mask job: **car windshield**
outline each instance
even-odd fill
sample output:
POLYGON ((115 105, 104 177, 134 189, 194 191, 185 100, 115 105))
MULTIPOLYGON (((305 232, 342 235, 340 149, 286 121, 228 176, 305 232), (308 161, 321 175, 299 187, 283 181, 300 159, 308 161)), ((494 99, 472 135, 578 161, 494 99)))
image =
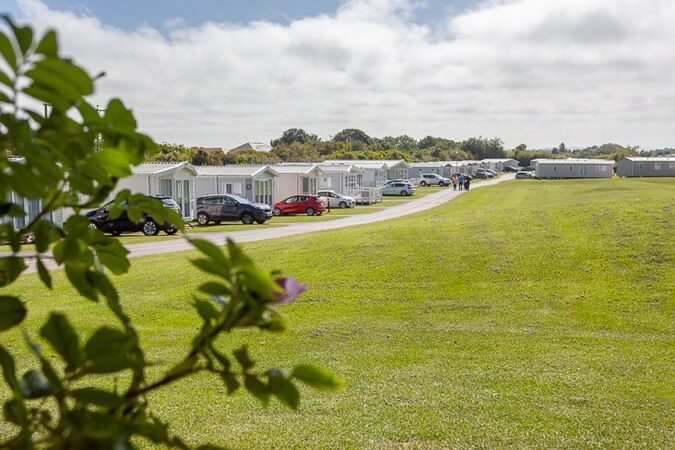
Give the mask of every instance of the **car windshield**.
POLYGON ((238 195, 232 194, 228 194, 230 197, 242 204, 247 204, 251 203, 249 200, 238 195))

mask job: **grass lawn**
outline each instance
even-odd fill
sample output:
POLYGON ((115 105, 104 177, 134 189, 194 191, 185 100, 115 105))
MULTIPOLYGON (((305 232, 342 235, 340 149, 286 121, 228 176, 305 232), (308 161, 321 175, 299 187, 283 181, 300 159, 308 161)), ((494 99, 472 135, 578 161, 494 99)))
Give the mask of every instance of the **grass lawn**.
MULTIPOLYGON (((675 448, 675 331, 673 317, 675 309, 675 179, 613 179, 609 180, 513 181, 472 191, 437 209, 385 222, 244 245, 259 265, 294 275, 311 286, 306 295, 282 309, 292 324, 289 334, 278 336, 254 332, 236 334, 222 348, 233 349, 246 340, 261 367, 289 367, 305 361, 329 367, 350 383, 342 392, 329 395, 303 388, 301 410, 292 412, 275 403, 263 410, 252 397, 239 393, 229 398, 222 383, 199 377, 151 396, 153 408, 193 444, 210 442, 237 448, 675 448)), ((191 252, 134 259, 132 271, 116 280, 124 303, 160 372, 165 361, 176 359, 198 322, 189 303, 195 288, 206 278, 187 263, 191 252)), ((49 308, 67 311, 71 320, 90 330, 105 319, 102 306, 77 298, 56 271, 54 292, 48 293, 29 275, 5 291, 21 294, 31 311, 25 327, 34 337, 49 308)), ((3 345, 22 352, 19 363, 24 370, 29 362, 19 332, 3 332, 3 345)), ((0 421, 0 441, 9 428, 0 421)))

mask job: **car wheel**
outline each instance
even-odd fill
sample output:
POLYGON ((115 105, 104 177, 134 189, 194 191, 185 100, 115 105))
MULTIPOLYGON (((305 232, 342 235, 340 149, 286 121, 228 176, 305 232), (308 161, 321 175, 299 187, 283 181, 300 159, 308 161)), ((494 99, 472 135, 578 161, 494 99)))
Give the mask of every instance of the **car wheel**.
POLYGON ((99 228, 97 224, 94 222, 90 222, 88 226, 90 229, 94 229, 94 230, 99 228))
POLYGON ((403 190, 400 193, 401 196, 406 196, 408 195, 407 191, 403 190))
POLYGON ((176 228, 168 228, 170 229, 166 229, 165 232, 168 235, 173 235, 177 233, 178 229, 176 228))
POLYGON ((445 183, 441 181, 440 180, 438 184, 440 188, 441 187, 444 187, 445 185, 445 183))
POLYGON ((113 231, 110 233, 114 236, 120 236, 121 232, 116 230, 114 231, 113 231))
POLYGON ((261 225, 265 223, 267 221, 265 220, 256 220, 257 223, 261 225))
POLYGON ((281 214, 281 210, 278 208, 273 208, 272 212, 274 216, 280 216, 281 214))
POLYGON ((253 223, 254 221, 254 219, 252 215, 248 213, 246 213, 241 216, 241 220, 243 224, 248 225, 253 223))
POLYGON ((150 220, 147 220, 143 225, 142 232, 143 230, 144 235, 149 236, 154 236, 158 234, 159 230, 158 226, 157 225, 154 221, 150 220))
POLYGON ((309 206, 306 210, 306 214, 309 216, 311 216, 315 215, 315 211, 314 208, 310 207, 309 206))
POLYGON ((33 244, 35 241, 35 235, 31 233, 25 235, 23 241, 26 244, 33 244))
POLYGON ((342 201, 339 203, 339 207, 343 209, 346 208, 347 208, 347 206, 346 202, 342 201))
POLYGON ((222 222, 219 220, 214 220, 214 224, 216 225, 220 225, 222 222))
POLYGON ((420 184, 420 186, 424 187, 428 185, 427 184, 426 181, 421 181, 420 184))
POLYGON ((203 212, 200 212, 197 216, 197 220, 199 225, 201 226, 205 226, 208 224, 209 220, 209 218, 207 214, 203 212))

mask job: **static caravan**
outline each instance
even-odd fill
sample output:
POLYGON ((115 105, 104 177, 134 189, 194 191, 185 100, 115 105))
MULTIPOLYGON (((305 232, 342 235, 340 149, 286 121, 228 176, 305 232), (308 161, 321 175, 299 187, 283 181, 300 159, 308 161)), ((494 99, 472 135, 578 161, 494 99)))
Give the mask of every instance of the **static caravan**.
POLYGON ((383 185, 387 180, 387 165, 384 161, 378 160, 327 160, 322 163, 325 164, 338 164, 353 165, 363 170, 362 183, 362 187, 375 187, 383 185))
POLYGON ((660 157, 626 157, 619 160, 616 165, 616 171, 617 175, 625 177, 671 177, 675 176, 675 157, 671 156, 662 156, 660 157))
POLYGON ((269 166, 278 174, 274 186, 274 202, 282 200, 292 195, 299 194, 316 194, 318 181, 319 176, 323 173, 318 164, 310 163, 283 163, 269 166))
POLYGON ((426 173, 432 173, 444 176, 446 171, 447 163, 441 162, 416 162, 410 164, 412 168, 408 171, 411 178, 419 178, 421 174, 426 173))
POLYGON ((507 158, 497 159, 491 158, 481 160, 480 165, 481 168, 485 168, 494 170, 500 172, 504 170, 504 167, 510 166, 513 167, 518 167, 519 165, 518 161, 514 159, 507 158))
POLYGON ((195 177, 197 173, 195 167, 186 161, 179 163, 145 163, 132 167, 132 175, 121 179, 110 197, 111 200, 121 190, 128 189, 133 193, 140 193, 148 195, 162 195, 172 197, 180 207, 185 220, 194 220, 195 198, 195 177))
POLYGON ((333 190, 339 194, 346 195, 352 195, 361 188, 363 180, 363 170, 354 165, 320 163, 319 166, 322 172, 318 179, 317 187, 319 190, 328 189, 333 190))
POLYGON ((556 179, 600 178, 611 178, 613 171, 614 161, 610 160, 588 159, 580 159, 569 158, 565 159, 538 159, 535 170, 535 176, 539 178, 556 179))
POLYGON ((279 174, 267 165, 224 165, 222 166, 196 166, 197 174, 195 182, 197 197, 213 194, 237 194, 253 202, 262 203, 270 205, 274 204, 274 182, 279 174))

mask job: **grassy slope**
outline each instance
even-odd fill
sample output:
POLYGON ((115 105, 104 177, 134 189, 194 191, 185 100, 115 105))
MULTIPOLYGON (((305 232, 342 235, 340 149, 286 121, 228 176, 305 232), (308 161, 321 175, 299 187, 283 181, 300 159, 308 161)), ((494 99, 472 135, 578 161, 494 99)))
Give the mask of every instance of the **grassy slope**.
MULTIPOLYGON (((188 434, 195 443, 208 441, 239 447, 317 447, 430 448, 460 447, 671 448, 675 442, 674 374, 675 240, 673 213, 675 180, 614 179, 552 182, 516 181, 471 192, 434 211, 379 224, 245 245, 262 265, 292 274, 311 285, 303 299, 283 309, 293 326, 287 335, 244 334, 263 367, 315 362, 329 367, 350 381, 347 389, 333 396, 304 390, 301 410, 293 413, 275 404, 266 411, 246 396, 225 397, 222 385, 198 378, 159 394, 151 399, 182 435, 188 434)), ((184 254, 136 259, 133 271, 118 281, 122 296, 157 361, 169 359, 182 350, 179 337, 190 335, 197 323, 186 301, 203 276, 190 269, 184 254)), ((49 298, 27 278, 15 287, 32 308, 29 324, 41 323, 45 308, 58 305, 92 328, 101 308, 80 300, 60 285, 49 298)), ((21 345, 18 336, 8 335, 8 344, 21 345)))

